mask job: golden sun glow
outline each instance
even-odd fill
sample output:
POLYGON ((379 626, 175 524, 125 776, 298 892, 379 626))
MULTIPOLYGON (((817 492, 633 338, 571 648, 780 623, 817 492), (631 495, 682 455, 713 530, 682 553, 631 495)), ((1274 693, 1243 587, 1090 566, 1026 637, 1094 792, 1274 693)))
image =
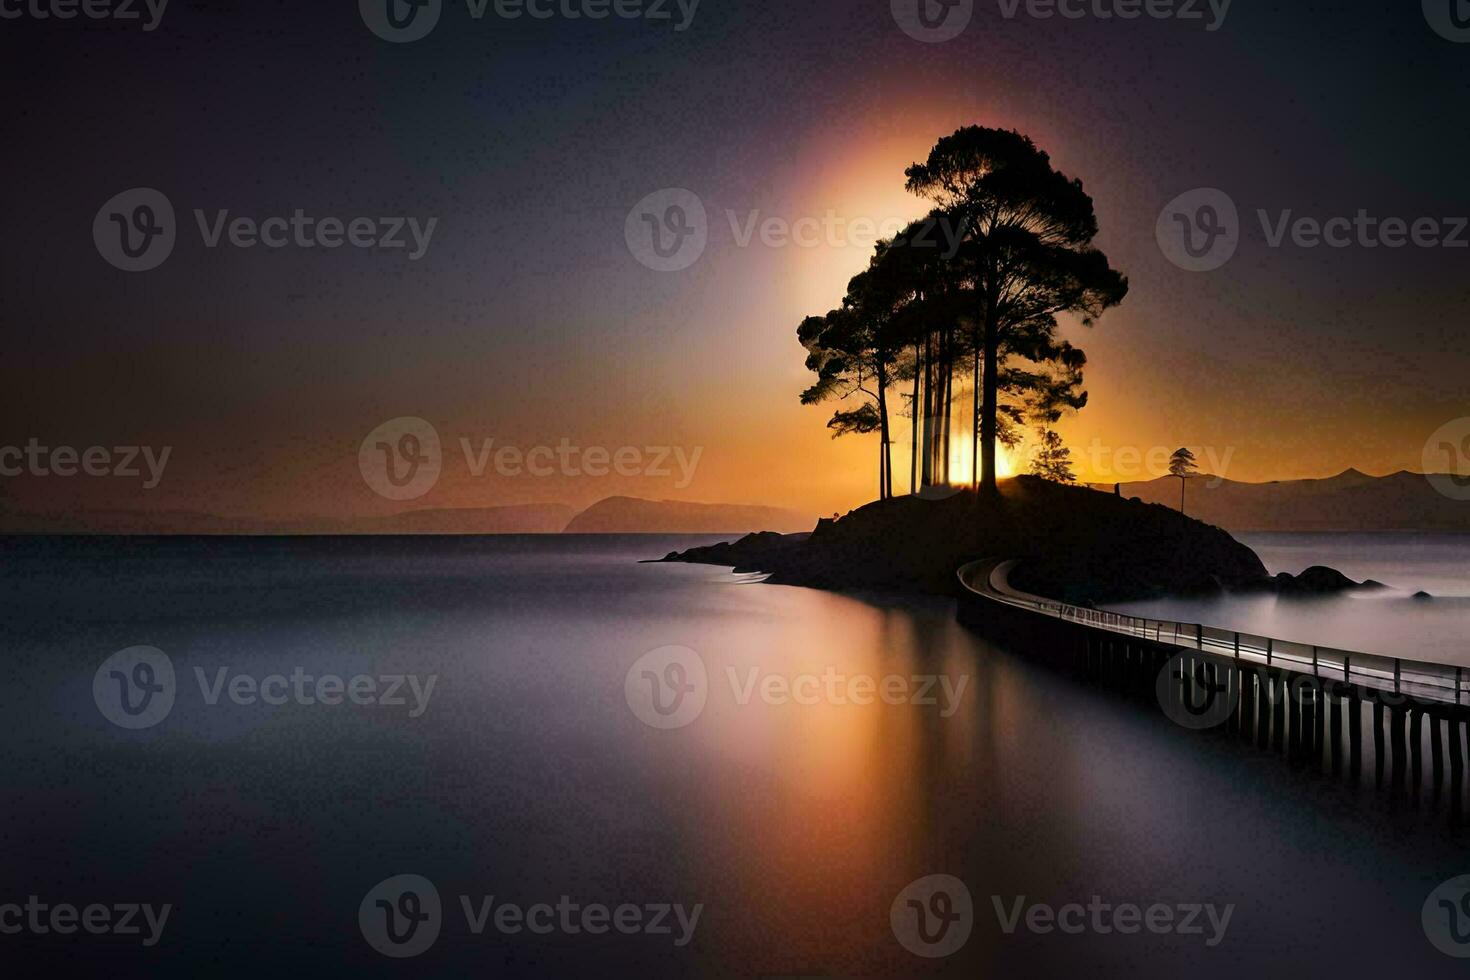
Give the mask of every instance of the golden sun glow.
MULTIPOLYGON (((970 485, 972 476, 972 448, 970 440, 966 438, 953 438, 950 447, 950 483, 956 485, 970 485)), ((997 477, 1004 478, 1015 476, 1017 471, 1015 462, 1007 451, 1002 447, 998 447, 996 459, 997 477)))

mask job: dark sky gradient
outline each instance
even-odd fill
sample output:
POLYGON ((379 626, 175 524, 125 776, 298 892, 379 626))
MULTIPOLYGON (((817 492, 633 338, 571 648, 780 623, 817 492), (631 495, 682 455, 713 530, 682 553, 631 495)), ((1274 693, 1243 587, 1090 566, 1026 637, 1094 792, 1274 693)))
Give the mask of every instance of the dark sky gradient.
POLYGON ((1418 468, 1425 439, 1444 422, 1468 414, 1470 249, 1269 249, 1253 216, 1257 207, 1306 215, 1453 216, 1470 214, 1470 47, 1437 37, 1414 2, 1235 2, 1221 31, 1175 21, 1003 21, 990 0, 959 39, 922 45, 897 29, 886 0, 703 1, 689 31, 643 21, 474 21, 452 1, 429 39, 388 45, 366 30, 354 2, 173 2, 157 32, 107 23, 0 21, 5 238, 0 274, 0 444, 172 444, 170 477, 151 494, 111 481, 12 480, 9 495, 27 506, 189 507, 232 513, 370 513, 394 508, 365 487, 355 467, 358 441, 383 420, 408 414, 428 418, 448 440, 704 447, 697 480, 684 489, 658 479, 472 480, 452 472, 416 507, 595 499, 610 493, 769 503, 828 513, 872 496, 871 442, 827 440, 826 411, 795 403, 805 379, 794 326, 834 304, 869 249, 736 248, 723 213, 906 218, 922 208, 902 193, 902 167, 965 123, 1012 126, 1029 134, 1095 196, 1105 252, 1133 280, 1130 298, 1078 341, 1090 353, 1091 406, 1061 429, 1085 463, 1087 446, 1188 445, 1232 452, 1230 477, 1259 479, 1418 468), (189 213, 195 207, 241 214, 408 215, 440 218, 429 255, 413 263, 401 252, 203 249, 189 213), (131 276, 103 263, 90 238, 93 215, 114 194, 137 185, 162 189, 180 213, 181 243, 161 269, 131 276), (1184 273, 1162 257, 1152 231, 1162 205, 1200 185, 1224 188, 1241 208, 1245 239, 1232 262, 1215 273, 1184 273), (712 215, 709 250, 685 273, 656 273, 634 262, 623 242, 624 217, 639 198, 663 187, 688 187, 712 215))

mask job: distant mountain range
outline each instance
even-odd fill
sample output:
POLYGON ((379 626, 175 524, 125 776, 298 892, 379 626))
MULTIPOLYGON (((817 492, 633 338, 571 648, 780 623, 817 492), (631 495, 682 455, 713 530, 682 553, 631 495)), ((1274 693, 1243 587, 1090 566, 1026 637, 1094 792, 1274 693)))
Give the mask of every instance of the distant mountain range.
MULTIPOLYGON (((1403 471, 1379 478, 1351 469, 1330 478, 1252 483, 1237 482, 1205 474, 1189 478, 1185 490, 1185 510, 1188 515, 1233 532, 1262 531, 1470 531, 1470 501, 1455 500, 1440 493, 1425 475, 1403 471)), ((1180 479, 1164 477, 1146 482, 1121 484, 1122 495, 1177 508, 1180 501, 1180 479)), ((1096 484, 1093 488, 1112 493, 1113 484, 1096 484)))
MULTIPOLYGON (((580 511, 561 503, 472 508, 438 508, 411 510, 388 516, 342 519, 311 517, 268 519, 233 517, 194 511, 87 511, 45 514, 12 510, 0 503, 0 533, 193 534, 385 534, 726 533, 811 531, 816 519, 794 511, 759 505, 693 503, 610 496, 580 511)), ((1424 475, 1405 471, 1377 478, 1351 469, 1332 478, 1246 483, 1200 474, 1187 480, 1185 507, 1187 515, 1231 531, 1429 531, 1470 532, 1470 503, 1442 495, 1424 475)), ((1171 476, 1121 485, 1121 495, 1178 508, 1181 481, 1171 476)), ((1113 484, 1093 484, 1095 490, 1113 493, 1113 484)))
POLYGON ((0 509, 0 533, 185 534, 219 535, 242 534, 541 534, 570 533, 743 533, 753 528, 782 531, 810 530, 816 521, 792 511, 753 505, 699 504, 611 496, 580 512, 560 503, 475 508, 411 510, 388 516, 344 519, 305 517, 270 519, 231 517, 195 511, 88 511, 46 514, 0 509))
POLYGON ((816 522, 793 511, 764 506, 686 503, 675 501, 656 501, 625 497, 611 497, 598 502, 574 517, 565 527, 565 533, 745 533, 753 530, 787 532, 811 530, 816 522))

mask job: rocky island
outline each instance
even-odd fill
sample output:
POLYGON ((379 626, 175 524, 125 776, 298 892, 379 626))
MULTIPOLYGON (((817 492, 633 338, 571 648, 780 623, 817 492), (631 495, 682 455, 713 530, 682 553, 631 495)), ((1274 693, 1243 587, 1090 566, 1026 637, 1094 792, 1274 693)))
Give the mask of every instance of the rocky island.
POLYGON ((1222 529, 1193 519, 1162 505, 1025 476, 1002 482, 997 495, 982 495, 969 490, 912 495, 871 503, 837 519, 822 520, 810 534, 753 533, 733 542, 669 553, 662 561, 730 565, 737 571, 768 573, 770 582, 837 590, 875 590, 949 595, 956 589, 955 570, 968 561, 990 557, 1022 558, 1011 579, 1022 590, 1083 605, 1222 591, 1273 590, 1287 595, 1338 591, 1361 586, 1332 569, 1314 567, 1298 576, 1269 574, 1257 555, 1222 529))

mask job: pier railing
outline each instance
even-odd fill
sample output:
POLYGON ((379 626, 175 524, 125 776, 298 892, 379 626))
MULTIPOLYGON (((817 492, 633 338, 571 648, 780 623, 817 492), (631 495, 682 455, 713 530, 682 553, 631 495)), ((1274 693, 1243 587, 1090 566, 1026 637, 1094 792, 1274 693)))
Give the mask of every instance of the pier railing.
POLYGON ((983 598, 1090 628, 1278 669, 1400 694, 1424 700, 1455 704, 1470 704, 1470 669, 1453 665, 1391 657, 1318 646, 1200 624, 1148 618, 1078 606, 1017 591, 1008 584, 1008 574, 1018 561, 989 559, 965 565, 957 571, 962 586, 983 598))

